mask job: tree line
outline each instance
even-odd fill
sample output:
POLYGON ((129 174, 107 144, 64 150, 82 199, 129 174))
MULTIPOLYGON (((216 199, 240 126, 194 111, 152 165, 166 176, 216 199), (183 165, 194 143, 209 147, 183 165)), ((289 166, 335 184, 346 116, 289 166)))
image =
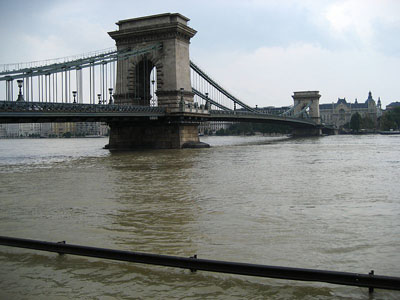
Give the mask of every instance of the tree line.
POLYGON ((385 112, 383 115, 380 119, 380 129, 386 131, 390 130, 391 129, 396 130, 400 128, 400 107, 397 107, 392 110, 385 112))
POLYGON ((363 117, 357 112, 351 116, 350 122, 343 127, 350 129, 354 132, 358 132, 363 129, 368 130, 381 129, 379 130, 387 131, 391 129, 396 130, 400 128, 400 106, 392 110, 386 111, 378 120, 376 124, 368 114, 363 117))

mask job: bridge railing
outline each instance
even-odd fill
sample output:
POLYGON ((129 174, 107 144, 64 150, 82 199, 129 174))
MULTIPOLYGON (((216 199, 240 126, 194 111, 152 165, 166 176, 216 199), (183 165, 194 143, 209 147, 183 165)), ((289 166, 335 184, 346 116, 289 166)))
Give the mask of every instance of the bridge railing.
POLYGON ((220 121, 243 122, 253 122, 257 123, 270 122, 279 122, 284 123, 291 126, 299 127, 312 127, 316 126, 315 122, 309 119, 301 119, 290 116, 283 116, 275 114, 265 114, 256 113, 245 111, 232 111, 214 110, 210 110, 210 119, 213 120, 220 121))
POLYGON ((99 104, 76 104, 54 103, 32 102, 18 102, 0 101, 0 112, 80 112, 91 113, 114 112, 145 112, 158 113, 162 114, 165 113, 165 108, 159 107, 138 106, 132 105, 99 104))
POLYGON ((282 116, 278 114, 269 113, 263 112, 258 113, 247 111, 240 110, 232 111, 216 110, 212 110, 211 113, 217 115, 228 115, 247 116, 254 116, 261 119, 261 118, 266 117, 264 118, 271 117, 278 117, 284 119, 294 119, 289 116, 282 116))

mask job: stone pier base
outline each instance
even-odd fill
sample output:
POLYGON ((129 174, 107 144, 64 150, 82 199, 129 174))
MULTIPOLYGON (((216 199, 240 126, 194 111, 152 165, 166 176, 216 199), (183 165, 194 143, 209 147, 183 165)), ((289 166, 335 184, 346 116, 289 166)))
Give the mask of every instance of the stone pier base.
POLYGON ((199 141, 197 124, 173 124, 153 122, 147 123, 114 123, 110 124, 110 133, 108 149, 113 150, 146 149, 168 149, 191 148, 196 148, 209 147, 209 145, 199 141))
POLYGON ((314 136, 318 136, 322 135, 322 130, 319 128, 294 128, 292 132, 292 135, 296 137, 314 136))

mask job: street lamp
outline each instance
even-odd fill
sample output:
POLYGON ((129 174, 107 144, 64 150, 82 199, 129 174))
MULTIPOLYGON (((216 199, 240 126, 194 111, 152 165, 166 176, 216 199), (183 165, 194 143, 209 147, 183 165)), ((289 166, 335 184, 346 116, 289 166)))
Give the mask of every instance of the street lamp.
POLYGON ((151 81, 152 85, 152 92, 153 90, 152 101, 151 99, 152 105, 150 106, 155 106, 155 91, 154 87, 155 81, 154 79, 151 81))
POLYGON ((180 97, 181 95, 180 105, 181 111, 184 111, 185 107, 184 97, 183 96, 184 88, 180 88, 180 97))
POLYGON ((76 100, 77 91, 72 91, 73 96, 74 100, 73 101, 74 104, 77 103, 76 100))
POLYGON ((17 80, 18 88, 19 88, 19 92, 18 96, 17 101, 24 101, 24 99, 22 93, 23 80, 17 80))
POLYGON ((109 92, 110 96, 109 100, 109 104, 113 104, 112 94, 113 88, 109 88, 109 92))

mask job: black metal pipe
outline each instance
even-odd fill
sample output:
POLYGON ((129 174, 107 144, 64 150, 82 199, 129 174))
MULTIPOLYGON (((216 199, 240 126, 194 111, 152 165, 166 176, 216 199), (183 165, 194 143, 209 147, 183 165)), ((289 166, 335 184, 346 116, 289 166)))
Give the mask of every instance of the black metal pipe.
POLYGON ((324 282, 334 284, 394 290, 400 290, 400 277, 384 276, 380 276, 372 274, 363 274, 299 268, 284 267, 242 263, 191 258, 143 253, 84 246, 41 241, 34 240, 0 236, 0 245, 54 252, 62 254, 68 254, 100 258, 164 266, 183 268, 193 270, 199 270, 253 276, 292 280, 324 282))

